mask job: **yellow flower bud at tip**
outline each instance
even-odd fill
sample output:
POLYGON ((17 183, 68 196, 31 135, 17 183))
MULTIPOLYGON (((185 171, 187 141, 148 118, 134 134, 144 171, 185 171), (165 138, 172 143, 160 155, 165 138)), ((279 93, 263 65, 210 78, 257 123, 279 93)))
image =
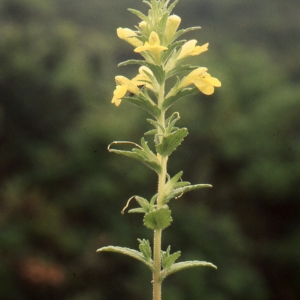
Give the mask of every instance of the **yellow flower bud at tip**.
POLYGON ((168 43, 172 42, 174 35, 176 32, 181 22, 181 18, 179 16, 175 15, 172 15, 168 17, 165 30, 165 34, 167 42, 168 43))
POLYGON ((147 25, 146 21, 142 21, 139 23, 139 27, 142 29, 144 29, 148 26, 147 25))

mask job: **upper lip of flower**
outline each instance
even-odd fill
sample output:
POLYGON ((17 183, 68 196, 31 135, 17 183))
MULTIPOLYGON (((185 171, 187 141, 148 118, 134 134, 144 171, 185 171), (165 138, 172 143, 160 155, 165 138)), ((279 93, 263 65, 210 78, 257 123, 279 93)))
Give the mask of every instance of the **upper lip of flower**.
POLYGON ((151 52, 154 56, 156 58, 158 58, 159 57, 161 52, 168 49, 167 47, 161 45, 159 37, 157 33, 153 31, 152 31, 149 37, 149 38, 148 42, 145 42, 145 44, 134 49, 134 52, 141 53, 139 52, 147 51, 151 52))
POLYGON ((117 34, 119 38, 124 40, 136 47, 143 45, 143 44, 137 37, 137 33, 132 30, 128 28, 122 28, 120 26, 117 30, 117 34))

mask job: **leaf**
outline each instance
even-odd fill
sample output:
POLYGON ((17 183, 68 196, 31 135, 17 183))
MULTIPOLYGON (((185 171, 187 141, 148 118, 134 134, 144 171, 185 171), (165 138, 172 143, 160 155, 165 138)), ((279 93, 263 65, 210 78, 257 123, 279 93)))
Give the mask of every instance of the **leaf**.
POLYGON ((156 135, 158 131, 156 130, 158 129, 152 129, 154 130, 150 130, 144 133, 144 135, 156 135))
POLYGON ((189 268, 196 267, 200 267, 207 266, 217 269, 217 267, 213 264, 209 262, 204 261, 200 261, 194 260, 196 261, 187 261, 183 262, 175 263, 168 269, 164 269, 161 274, 161 280, 165 279, 168 276, 179 271, 189 268))
POLYGON ((139 208, 130 209, 128 212, 129 213, 147 213, 153 210, 154 206, 153 204, 148 202, 145 198, 138 196, 134 196, 134 197, 137 201, 140 206, 139 208))
POLYGON ((128 11, 129 11, 134 14, 138 16, 140 18, 148 23, 149 23, 149 21, 148 17, 141 12, 137 10, 129 8, 128 11))
POLYGON ((142 208, 135 208, 128 210, 128 213, 145 213, 145 210, 142 208))
POLYGON ((125 61, 118 64, 118 67, 125 66, 130 64, 134 64, 145 65, 145 61, 143 60, 139 60, 131 59, 126 61, 125 61))
POLYGON ((162 251, 162 268, 165 269, 169 269, 178 258, 180 257, 181 253, 182 252, 178 251, 172 254, 170 254, 170 246, 168 246, 167 251, 162 251))
POLYGON ((159 122, 152 119, 147 119, 148 122, 157 129, 160 128, 163 133, 165 132, 164 128, 159 122))
POLYGON ((109 151, 114 153, 123 155, 137 160, 141 162, 159 174, 161 170, 160 162, 159 161, 157 157, 150 149, 147 145, 147 141, 146 143, 143 137, 141 140, 141 146, 137 145, 137 146, 141 148, 133 148, 132 151, 113 149, 109 148, 113 144, 128 144, 132 142, 114 142, 108 146, 109 151))
POLYGON ((172 11, 178 2, 180 0, 176 0, 168 7, 168 11, 170 15, 172 11))
POLYGON ((168 73, 167 71, 166 78, 167 78, 171 77, 180 72, 187 71, 191 71, 197 68, 197 67, 190 65, 183 65, 181 64, 179 65, 174 68, 172 68, 168 73))
POLYGON ((175 131, 168 135, 163 137, 162 140, 160 144, 156 145, 156 149, 159 154, 163 156, 168 156, 180 145, 184 138, 185 137, 187 136, 188 132, 186 128, 182 128, 175 131))
POLYGON ((184 29, 182 29, 178 31, 177 32, 174 36, 174 40, 175 40, 180 36, 190 31, 202 29, 201 28, 200 26, 194 26, 196 27, 191 27, 184 29))
POLYGON ((173 103, 182 97, 192 95, 197 93, 200 91, 195 87, 191 88, 185 88, 181 90, 177 93, 174 95, 168 97, 164 100, 163 105, 163 109, 165 110, 169 108, 173 103))
POLYGON ((166 121, 167 127, 167 134, 169 134, 175 129, 177 128, 174 128, 175 123, 180 119, 180 116, 178 112, 174 112, 166 121))
MULTIPOLYGON (((171 199, 175 198, 187 192, 197 189, 208 188, 212 188, 212 185, 208 184, 197 184, 195 185, 186 185, 182 187, 174 188, 169 194, 165 196, 164 200, 164 204, 168 203, 171 199)), ((183 182, 186 183, 188 182, 183 182)), ((178 183, 180 183, 179 181, 178 183)))
POLYGON ((152 252, 149 240, 142 239, 144 240, 138 239, 139 243, 140 243, 139 248, 141 252, 146 260, 147 261, 151 261, 152 252))
POLYGON ((148 266, 153 272, 154 268, 152 260, 151 261, 147 261, 141 252, 140 252, 136 250, 124 247, 114 246, 108 246, 104 247, 97 249, 97 252, 114 252, 126 255, 136 259, 142 262, 148 266))
MULTIPOLYGON (((137 64, 148 67, 153 73, 154 76, 159 84, 161 84, 164 82, 165 78, 165 73, 162 67, 163 66, 158 66, 143 60, 139 60, 132 59, 125 61, 118 64, 118 67, 127 65, 132 64, 137 64)), ((148 77, 151 78, 152 76, 152 75, 147 73, 148 77)))
POLYGON ((158 118, 160 114, 160 110, 156 104, 152 101, 151 101, 146 97, 139 94, 140 95, 135 95, 132 97, 123 97, 122 100, 125 100, 142 108, 156 118, 158 118))
POLYGON ((171 216, 171 212, 169 208, 168 207, 164 207, 150 212, 144 215, 144 225, 148 228, 153 230, 160 229, 162 230, 170 226, 171 222, 173 221, 171 216))

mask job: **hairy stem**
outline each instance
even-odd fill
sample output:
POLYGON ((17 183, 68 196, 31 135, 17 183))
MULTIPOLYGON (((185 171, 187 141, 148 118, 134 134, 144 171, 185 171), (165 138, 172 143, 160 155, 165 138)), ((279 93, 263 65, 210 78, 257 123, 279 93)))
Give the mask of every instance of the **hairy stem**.
MULTIPOLYGON (((161 246, 162 230, 158 229, 154 231, 154 244, 153 255, 154 261, 153 284, 153 300, 161 300, 161 282, 160 278, 161 266, 161 246)), ((158 177, 158 190, 157 205, 157 209, 160 209, 163 205, 165 185, 166 184, 167 166, 168 156, 159 156, 161 164, 161 172, 158 177)), ((162 104, 164 99, 164 84, 162 84, 160 88, 158 99, 158 105, 161 110, 161 115, 158 121, 162 127, 165 128, 165 112, 162 108, 162 104)), ((164 133, 161 129, 158 135, 158 139, 161 140, 164 133)))

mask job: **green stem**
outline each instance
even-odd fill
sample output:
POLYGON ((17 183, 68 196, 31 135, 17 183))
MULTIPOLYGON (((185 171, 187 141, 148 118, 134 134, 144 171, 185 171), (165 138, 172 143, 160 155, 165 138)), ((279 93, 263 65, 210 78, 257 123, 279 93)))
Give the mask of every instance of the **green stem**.
MULTIPOLYGON (((161 300, 161 282, 160 278, 161 266, 161 246, 162 230, 158 229, 154 231, 154 242, 153 257, 154 261, 153 284, 153 300, 161 300)), ((160 209, 163 205, 165 185, 166 184, 167 166, 168 156, 160 156, 161 168, 161 172, 158 177, 158 190, 157 205, 157 209, 160 209)), ((165 128, 165 113, 162 109, 162 105, 164 98, 164 84, 160 86, 160 91, 158 99, 158 105, 161 110, 161 115, 159 119, 159 122, 162 127, 165 128)), ((159 139, 162 139, 163 131, 159 132, 159 139)))

